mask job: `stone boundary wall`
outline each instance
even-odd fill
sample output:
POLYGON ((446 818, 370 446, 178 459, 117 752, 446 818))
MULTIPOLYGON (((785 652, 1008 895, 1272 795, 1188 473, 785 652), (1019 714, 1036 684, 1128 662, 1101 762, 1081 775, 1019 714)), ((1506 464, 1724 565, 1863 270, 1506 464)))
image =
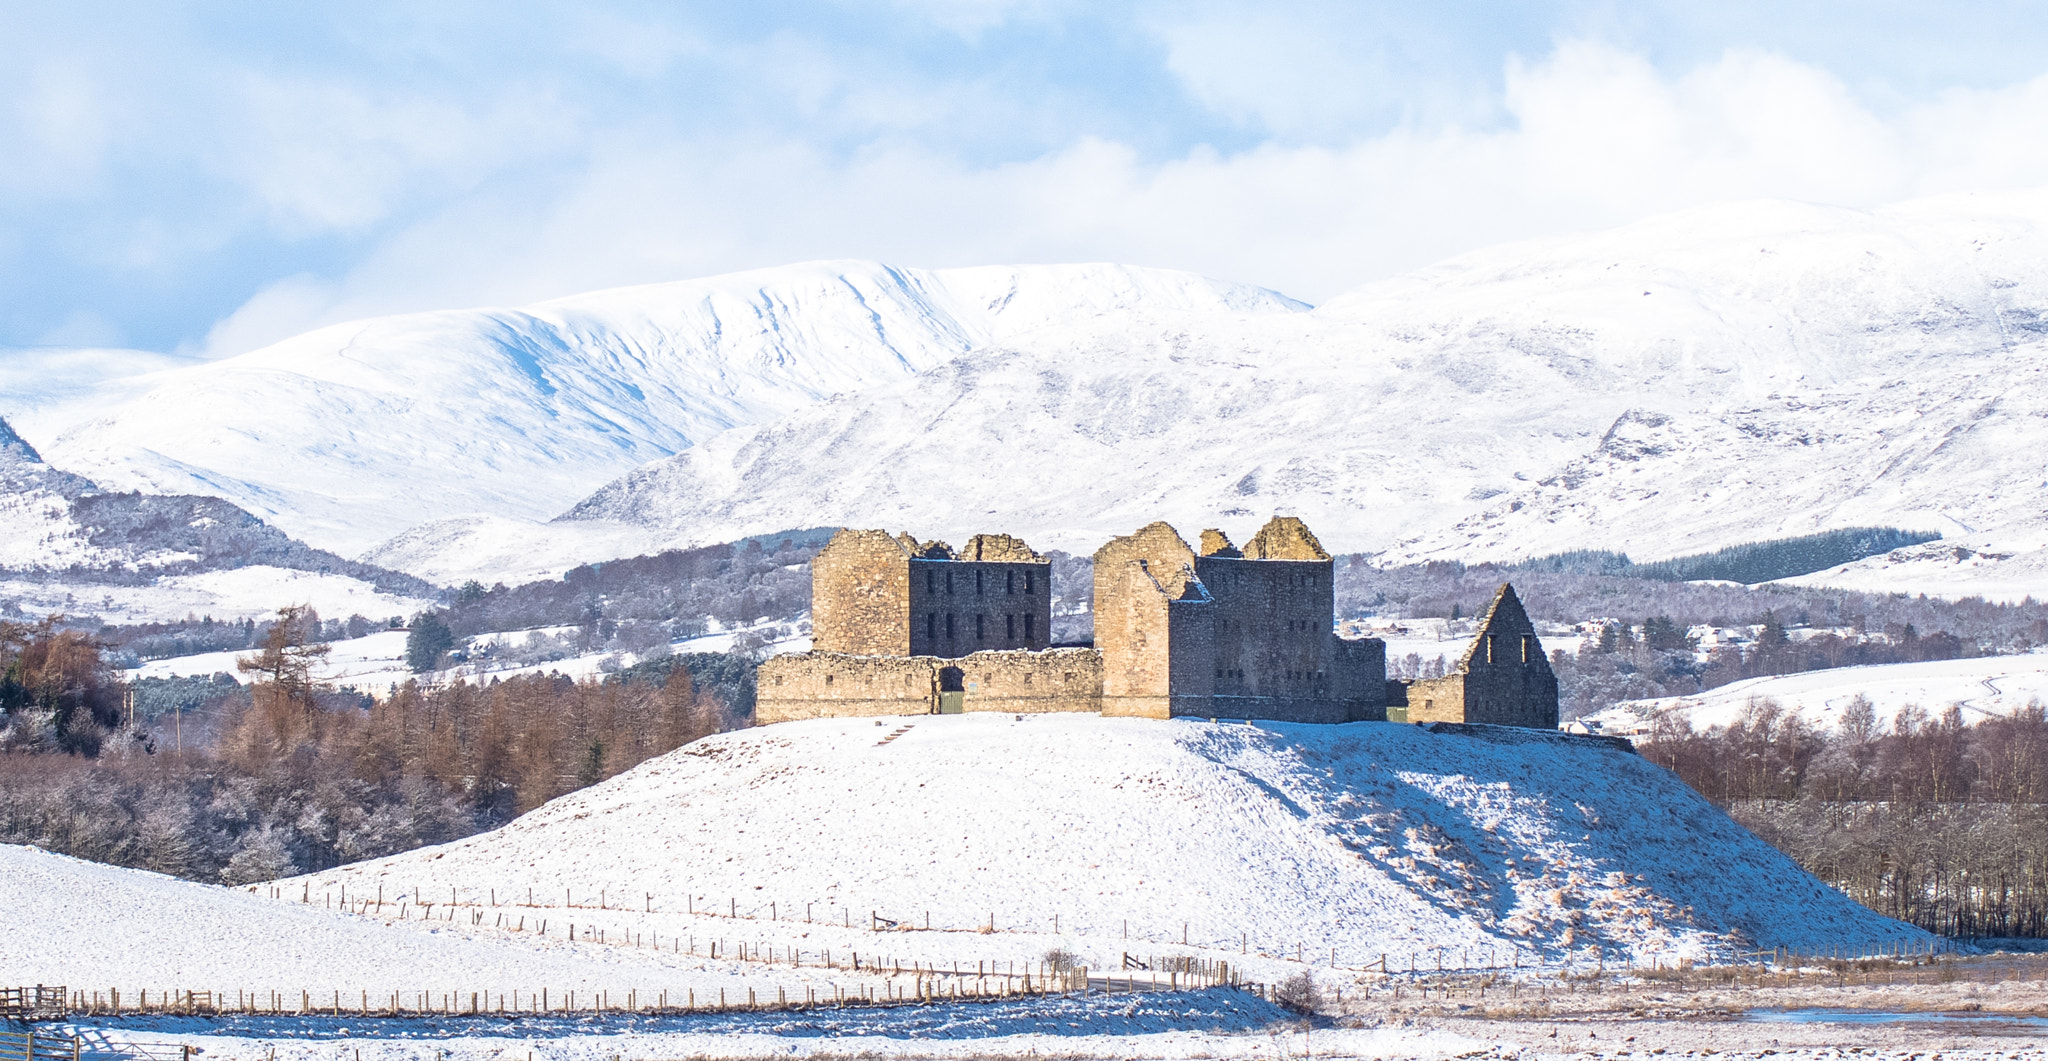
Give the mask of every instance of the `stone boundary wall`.
POLYGON ((1101 711, 1102 653, 1092 649, 1057 649, 1044 651, 983 651, 956 659, 925 656, 883 657, 817 651, 771 657, 757 668, 756 724, 831 717, 863 717, 938 713, 941 689, 964 689, 963 711, 1001 713, 1097 712, 1101 711))
POLYGON ((1042 651, 980 651, 952 661, 938 661, 959 668, 965 690, 963 711, 1003 713, 1100 712, 1102 705, 1103 655, 1096 649, 1067 648, 1042 651))
POLYGON ((857 717, 932 713, 938 709, 938 660, 928 657, 888 657, 813 651, 808 653, 776 656, 764 661, 757 670, 756 724, 829 717, 857 717))

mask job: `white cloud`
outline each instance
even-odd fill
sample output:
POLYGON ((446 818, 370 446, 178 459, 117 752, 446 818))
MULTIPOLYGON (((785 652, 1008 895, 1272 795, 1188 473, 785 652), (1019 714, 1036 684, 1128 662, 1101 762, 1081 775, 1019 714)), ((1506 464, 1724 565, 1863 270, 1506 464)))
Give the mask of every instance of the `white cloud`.
POLYGON ((431 96, 397 96, 369 91, 347 82, 249 74, 242 77, 231 95, 242 116, 235 136, 224 143, 218 165, 222 176, 244 186, 268 209, 276 229, 289 237, 357 229, 382 221, 408 200, 466 190, 493 174, 552 152, 573 139, 577 115, 541 94, 515 89, 478 108, 431 96))

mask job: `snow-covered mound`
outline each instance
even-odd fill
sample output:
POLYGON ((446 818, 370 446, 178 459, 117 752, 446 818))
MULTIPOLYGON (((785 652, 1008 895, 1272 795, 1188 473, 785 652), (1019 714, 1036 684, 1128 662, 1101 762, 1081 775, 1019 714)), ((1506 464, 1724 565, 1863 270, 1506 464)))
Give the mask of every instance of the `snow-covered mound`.
POLYGON ((1743 680, 1693 696, 1627 701, 1586 718, 1604 733, 1646 732, 1653 719, 1667 711, 1679 711, 1697 730, 1736 723, 1753 702, 1768 700, 1817 729, 1830 730, 1840 726, 1843 711, 1859 694, 1871 702, 1876 722, 1889 729, 1905 707, 1920 707, 1931 717, 1956 704, 1966 725, 2005 716, 2032 703, 2048 702, 2048 652, 2019 655, 1836 668, 1743 680))
POLYGON ((492 833, 292 881, 289 890, 516 896, 595 907, 602 893, 624 923, 709 912, 755 919, 722 930, 770 939, 854 929, 839 945, 899 953, 1036 955, 1053 937, 1098 968, 1180 944, 1237 962, 1305 958, 1312 964, 1431 961, 1439 949, 1528 962, 1685 956, 1726 958, 1754 946, 1851 947, 1924 938, 1918 930, 1876 915, 1815 880, 1652 763, 1594 741, 1544 732, 1489 729, 1474 737, 1387 723, 1316 726, 1118 719, 1084 715, 960 715, 786 723, 704 739, 595 787, 561 798, 492 833), (932 933, 869 933, 872 914, 932 933))
POLYGON ((1107 265, 995 267, 926 271, 862 262, 822 262, 681 282, 598 292, 517 309, 424 313, 333 325, 245 355, 165 373, 151 389, 75 426, 44 446, 53 459, 107 485, 158 493, 217 493, 324 547, 358 551, 425 520, 473 513, 544 519, 638 463, 676 452, 721 430, 779 415, 832 394, 888 384, 968 351, 1054 325, 1139 306, 1185 315, 1291 313, 1305 307, 1270 292, 1182 273, 1107 265))
POLYGON ((1072 328, 957 359, 904 383, 858 393, 723 435, 610 483, 567 516, 648 526, 688 545, 801 524, 905 525, 943 536, 997 528, 1073 549, 1161 516, 1193 527, 1298 513, 1334 548, 1388 550, 1385 560, 1514 558, 1580 548, 1616 548, 1642 561, 1857 524, 1941 530, 2043 525, 2044 484, 2031 454, 2048 442, 2048 192, 1929 200, 1870 212, 1771 202, 1699 209, 1593 236, 1485 250, 1341 297, 1311 313, 1192 324, 1167 316, 1072 328))

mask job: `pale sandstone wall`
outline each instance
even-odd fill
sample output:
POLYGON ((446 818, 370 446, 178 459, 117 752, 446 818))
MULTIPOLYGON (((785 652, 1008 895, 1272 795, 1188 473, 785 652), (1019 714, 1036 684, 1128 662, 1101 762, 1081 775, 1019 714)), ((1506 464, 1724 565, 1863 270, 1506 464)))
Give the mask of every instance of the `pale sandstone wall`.
POLYGON ((840 530, 813 560, 812 641, 817 651, 896 657, 910 655, 910 554, 904 543, 882 531, 840 530))
POLYGON ((1172 606, 1191 590, 1201 599, 1182 606, 1182 616, 1206 604, 1206 596, 1193 577, 1194 553, 1169 525, 1157 521, 1133 534, 1109 541, 1094 554, 1095 604, 1095 647, 1103 656, 1103 713, 1165 718, 1173 714, 1171 698, 1176 634, 1184 634, 1190 621, 1184 616, 1176 627, 1172 606))
POLYGON ((1083 712, 1094 713, 1102 711, 1102 654, 1094 649, 1057 649, 1036 652, 1010 651, 977 652, 951 662, 960 669, 966 693, 963 709, 968 712, 1014 713, 1083 712))
POLYGON ((1171 624, 1167 605, 1171 603, 1147 570, 1136 559, 1105 567, 1099 560, 1095 569, 1095 648, 1103 658, 1102 708, 1105 714, 1169 718, 1171 624))
POLYGON ((1466 722, 1465 689, 1465 675, 1453 674, 1442 678, 1414 680, 1406 683, 1407 707, 1407 721, 1412 722, 1466 722))
POLYGON ((757 668, 756 724, 826 717, 855 717, 932 713, 938 709, 938 671, 942 661, 927 657, 888 657, 812 651, 808 653, 771 657, 757 668))

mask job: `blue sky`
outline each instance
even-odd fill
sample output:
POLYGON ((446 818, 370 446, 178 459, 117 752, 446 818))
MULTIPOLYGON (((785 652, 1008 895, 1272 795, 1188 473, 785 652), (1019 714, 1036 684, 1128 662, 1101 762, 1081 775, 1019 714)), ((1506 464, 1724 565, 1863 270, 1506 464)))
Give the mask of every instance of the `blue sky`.
POLYGON ((1775 195, 1864 207, 1932 193, 2048 185, 2048 11, 2037 5, 1674 3, 1178 4, 902 0, 897 3, 358 3, 345 4, 5 4, 0 40, 0 348, 102 346, 225 356, 334 320, 417 309, 524 302, 586 290, 835 256, 934 266, 1107 259, 1197 270, 1317 299, 1485 243, 1600 227, 1700 203, 1775 195))

